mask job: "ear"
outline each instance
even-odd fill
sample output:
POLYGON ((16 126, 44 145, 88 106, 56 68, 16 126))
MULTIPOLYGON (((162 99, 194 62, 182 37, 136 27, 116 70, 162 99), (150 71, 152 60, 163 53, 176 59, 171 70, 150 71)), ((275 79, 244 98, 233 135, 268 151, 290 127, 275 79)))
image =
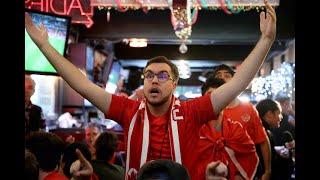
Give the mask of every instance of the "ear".
POLYGON ((34 95, 35 91, 35 89, 34 87, 31 94, 34 95))
POLYGON ((266 119, 269 119, 273 117, 274 115, 272 111, 270 109, 265 115, 266 119))
POLYGON ((176 90, 177 86, 177 82, 175 81, 173 82, 173 86, 174 92, 176 90))

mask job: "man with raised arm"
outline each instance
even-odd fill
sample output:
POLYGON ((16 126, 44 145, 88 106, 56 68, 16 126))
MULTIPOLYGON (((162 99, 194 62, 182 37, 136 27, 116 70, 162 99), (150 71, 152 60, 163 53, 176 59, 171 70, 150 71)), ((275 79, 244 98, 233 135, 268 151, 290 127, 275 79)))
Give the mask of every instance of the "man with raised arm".
POLYGON ((48 33, 43 25, 35 26, 30 16, 26 12, 25 19, 25 27, 31 38, 43 53, 59 74, 70 86, 104 113, 106 118, 114 120, 123 126, 126 146, 126 160, 125 179, 132 179, 136 178, 137 173, 142 165, 146 162, 155 159, 171 159, 185 166, 190 174, 192 180, 196 173, 196 168, 195 166, 197 159, 195 151, 198 143, 198 135, 200 127, 212 119, 216 119, 220 112, 247 87, 263 63, 275 39, 276 33, 276 16, 274 8, 265 0, 266 9, 267 15, 264 11, 260 13, 260 24, 261 36, 255 47, 241 65, 241 69, 235 74, 234 78, 220 87, 209 95, 197 98, 187 101, 180 101, 174 96, 174 92, 177 86, 179 75, 177 66, 163 56, 154 57, 149 60, 141 76, 144 79, 143 90, 145 98, 141 101, 137 101, 126 98, 113 95, 93 83, 74 65, 55 50, 50 44, 48 40, 48 33))

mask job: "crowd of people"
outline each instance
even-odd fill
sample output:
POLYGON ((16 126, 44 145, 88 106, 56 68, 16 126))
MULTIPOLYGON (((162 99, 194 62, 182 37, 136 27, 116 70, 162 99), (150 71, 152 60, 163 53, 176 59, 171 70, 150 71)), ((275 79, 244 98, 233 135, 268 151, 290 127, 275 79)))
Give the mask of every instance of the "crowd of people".
POLYGON ((219 179, 240 180, 259 179, 264 180, 291 179, 294 151, 293 140, 280 142, 274 136, 278 133, 286 133, 291 131, 284 128, 281 132, 277 132, 281 125, 282 113, 288 110, 287 121, 292 127, 294 116, 294 111, 291 105, 285 109, 280 102, 270 99, 263 100, 256 105, 240 101, 237 97, 244 91, 255 76, 263 63, 276 37, 276 12, 269 2, 265 1, 266 11, 260 12, 260 25, 261 35, 255 47, 241 64, 241 68, 235 72, 231 67, 224 65, 217 67, 202 86, 202 96, 188 100, 183 101, 174 96, 174 92, 178 86, 179 74, 177 66, 164 56, 152 57, 147 63, 142 73, 143 87, 131 96, 122 96, 109 93, 89 80, 81 71, 52 47, 48 40, 48 33, 43 25, 36 26, 28 14, 25 14, 25 24, 26 30, 32 39, 56 70, 59 75, 76 91, 104 113, 105 118, 113 120, 120 124, 124 132, 125 154, 125 163, 121 165, 115 164, 112 160, 117 149, 119 142, 116 135, 108 131, 102 131, 94 125, 86 128, 93 128, 84 142, 75 142, 73 137, 69 137, 65 141, 53 133, 40 131, 44 127, 39 125, 35 130, 26 132, 26 170, 28 174, 39 173, 29 177, 37 177, 42 180, 57 179, 107 179, 144 180, 148 179, 203 180, 219 179))

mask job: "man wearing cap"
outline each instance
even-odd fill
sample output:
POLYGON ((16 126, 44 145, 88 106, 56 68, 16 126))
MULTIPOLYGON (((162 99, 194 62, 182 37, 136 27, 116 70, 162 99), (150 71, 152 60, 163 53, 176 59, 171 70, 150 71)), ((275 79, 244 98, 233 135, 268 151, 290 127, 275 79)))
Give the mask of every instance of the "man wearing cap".
MULTIPOLYGON (((259 153, 259 157, 263 157, 263 160, 260 159, 259 167, 258 167, 256 175, 264 180, 265 179, 270 179, 271 171, 271 156, 270 143, 268 138, 266 132, 263 127, 262 122, 256 109, 250 102, 244 102, 237 98, 236 97, 224 110, 224 115, 232 120, 240 122, 245 128, 247 132, 252 140, 256 144, 257 150, 258 155, 259 153)), ((227 82, 231 80, 236 72, 230 67, 224 64, 223 64, 216 67, 213 73, 213 77, 223 79, 227 82)))

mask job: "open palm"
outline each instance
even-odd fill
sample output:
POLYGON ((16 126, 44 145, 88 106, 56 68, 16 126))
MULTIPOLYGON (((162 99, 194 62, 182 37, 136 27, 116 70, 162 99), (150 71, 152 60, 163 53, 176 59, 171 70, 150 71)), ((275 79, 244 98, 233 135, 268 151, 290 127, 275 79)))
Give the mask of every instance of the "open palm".
POLYGON ((31 17, 28 13, 25 13, 25 26, 26 30, 31 38, 34 42, 35 43, 36 43, 38 47, 40 47, 46 42, 48 42, 48 33, 43 24, 39 24, 39 25, 40 26, 36 27, 31 17))
POLYGON ((276 15, 275 10, 267 0, 265 0, 265 1, 267 16, 265 16, 265 12, 261 12, 260 15, 260 29, 262 34, 271 39, 274 40, 274 39, 276 35, 276 15))

